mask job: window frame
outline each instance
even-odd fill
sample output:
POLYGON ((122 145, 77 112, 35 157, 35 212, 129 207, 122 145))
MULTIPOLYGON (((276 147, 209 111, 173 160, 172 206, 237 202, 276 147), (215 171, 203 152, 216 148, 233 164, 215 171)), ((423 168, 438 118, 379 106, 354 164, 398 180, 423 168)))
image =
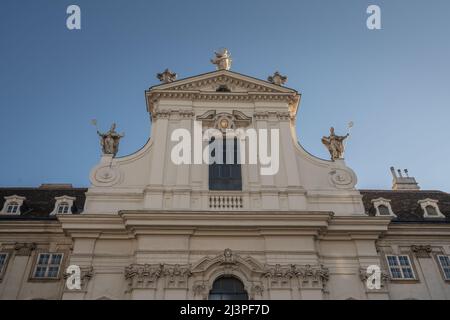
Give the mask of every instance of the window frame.
POLYGON ((385 256, 387 265, 391 279, 391 280, 398 281, 416 281, 418 280, 411 256, 407 254, 386 254, 385 256), (412 270, 411 271, 413 277, 411 278, 406 278, 403 269, 407 267, 408 267, 412 270), (392 271, 391 268, 395 268, 396 266, 399 270, 402 276, 401 278, 395 277, 394 276, 392 271), (406 257, 408 260, 408 266, 403 266, 400 262, 400 258, 398 257, 406 257), (392 266, 389 262, 389 257, 395 257, 397 264, 397 265, 392 266))
POLYGON ((389 217, 396 218, 397 216, 393 211, 391 205, 391 200, 380 197, 378 198, 370 200, 375 209, 375 215, 378 216, 385 217, 389 217), (379 207, 381 205, 387 208, 389 213, 388 215, 384 214, 380 214, 379 207))
POLYGON ((50 216, 57 215, 64 215, 71 214, 73 213, 74 203, 76 201, 76 197, 69 196, 65 195, 61 196, 55 197, 55 202, 53 210, 50 214, 50 216), (64 203, 68 204, 69 207, 67 212, 60 213, 59 210, 60 205, 64 204, 64 203))
POLYGON ((380 217, 381 216, 390 216, 391 214, 389 208, 389 207, 384 204, 379 204, 377 207, 377 209, 380 217), (384 208, 386 210, 384 215, 380 209, 380 208, 384 208))
POLYGON ((439 215, 436 209, 436 207, 429 204, 425 206, 424 209, 425 210, 428 217, 438 217, 439 215), (429 210, 430 209, 430 207, 433 212, 431 215, 429 210))
POLYGON ((63 252, 56 252, 40 251, 42 252, 37 252, 34 261, 34 265, 31 271, 30 279, 33 280, 43 281, 60 280, 62 272, 61 271, 63 268, 65 261, 65 253, 63 252), (43 265, 39 264, 39 260, 42 254, 43 255, 45 254, 49 255, 48 263, 46 264, 45 275, 44 277, 40 277, 36 276, 36 272, 38 267, 43 265), (61 255, 58 271, 56 277, 48 277, 49 268, 56 265, 50 263, 52 258, 56 255, 61 255))
POLYGON ((216 154, 220 149, 220 154, 223 163, 210 163, 208 166, 208 191, 215 191, 224 192, 228 191, 237 192, 243 190, 242 166, 240 162, 240 145, 237 137, 227 137, 225 133, 220 136, 215 136, 211 137, 208 143, 208 148, 213 141, 217 139, 221 140, 217 145, 218 148, 213 150, 216 154), (228 163, 231 153, 227 152, 231 146, 233 150, 233 163, 228 163), (220 174, 216 175, 215 172, 220 172, 225 169, 229 172, 228 177, 223 176, 220 174), (236 173, 236 177, 233 177, 233 172, 236 173), (224 182, 228 181, 228 183, 224 182))
POLYGON ((6 272, 6 270, 8 266, 9 260, 11 255, 10 252, 4 251, 0 251, 0 255, 4 255, 6 256, 3 264, 0 268, 0 282, 1 282, 6 272))
POLYGON ((17 195, 12 195, 10 196, 6 196, 4 197, 5 201, 3 205, 3 207, 0 213, 0 214, 9 215, 21 215, 21 208, 23 204, 26 199, 25 197, 17 195), (17 209, 13 212, 8 212, 10 205, 14 205, 15 207, 16 203, 18 205, 17 209))
POLYGON ((10 201, 6 206, 6 213, 9 214, 17 214, 19 212, 20 206, 18 202, 16 201, 10 201), (14 208, 12 209, 10 211, 10 208, 14 208))
POLYGON ((450 282, 450 265, 447 267, 449 271, 449 277, 446 276, 445 270, 441 262, 440 257, 445 257, 449 260, 449 264, 450 262, 450 255, 444 254, 436 254, 435 257, 440 271, 444 281, 446 282, 450 282))
POLYGON ((59 203, 56 210, 57 214, 68 214, 71 208, 71 206, 68 202, 64 201, 64 202, 59 203))
POLYGON ((439 218, 444 218, 446 217, 440 210, 438 203, 440 201, 433 199, 427 198, 417 201, 417 202, 420 206, 423 212, 423 217, 432 219, 439 218), (434 207, 435 211, 438 214, 433 215, 429 215, 427 209, 425 209, 429 206, 434 207))

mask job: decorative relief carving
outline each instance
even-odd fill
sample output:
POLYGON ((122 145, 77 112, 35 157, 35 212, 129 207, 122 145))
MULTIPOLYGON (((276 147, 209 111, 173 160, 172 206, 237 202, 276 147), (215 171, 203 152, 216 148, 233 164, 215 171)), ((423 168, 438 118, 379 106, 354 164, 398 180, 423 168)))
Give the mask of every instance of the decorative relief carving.
POLYGON ((316 266, 306 265, 296 270, 296 275, 300 281, 301 287, 311 287, 309 288, 318 287, 322 287, 324 290, 329 278, 329 270, 322 266, 316 266))
POLYGON ((132 264, 125 268, 125 278, 128 282, 129 289, 140 288, 151 288, 156 289, 157 281, 160 277, 163 271, 163 264, 132 264))
POLYGON ((204 282, 194 283, 193 289, 194 297, 196 296, 200 296, 205 299, 208 293, 207 290, 208 292, 207 284, 204 282))
POLYGON ((252 297, 259 296, 263 296, 264 288, 262 284, 254 284, 251 288, 251 295, 252 297))
POLYGON ((352 174, 346 170, 342 169, 336 169, 338 168, 331 170, 329 173, 329 180, 331 185, 336 187, 337 188, 345 189, 349 189, 353 188, 356 183, 353 178, 352 174))
POLYGON ((270 287, 275 288, 291 287, 290 280, 294 276, 293 269, 296 267, 294 265, 286 266, 281 266, 280 264, 276 264, 274 267, 266 266, 266 271, 264 275, 267 279, 268 277, 270 287))
POLYGON ((411 251, 414 253, 417 258, 431 258, 432 249, 430 245, 412 245, 411 247, 411 251))
POLYGON ((235 258, 233 253, 231 249, 228 248, 224 250, 224 259, 222 263, 223 264, 235 264, 235 258))
POLYGON ((187 288, 188 279, 191 275, 190 266, 186 265, 181 266, 177 264, 173 265, 164 264, 162 268, 163 272, 163 276, 165 276, 166 280, 166 288, 187 288))
POLYGON ((314 266, 309 265, 301 266, 296 265, 282 266, 278 264, 273 267, 268 267, 268 271, 265 273, 265 277, 269 279, 269 283, 272 287, 281 288, 291 286, 290 280, 294 278, 298 279, 301 288, 320 288, 325 289, 325 285, 329 277, 329 273, 328 269, 321 266, 314 266))
POLYGON ((90 179, 92 184, 96 186, 112 186, 116 184, 121 180, 122 174, 119 168, 111 162, 112 163, 106 164, 108 163, 102 163, 94 168, 90 179))
POLYGON ((206 299, 213 282, 218 275, 238 275, 245 285, 251 298, 264 295, 265 285, 271 288, 289 288, 293 287, 325 290, 329 275, 328 269, 320 265, 315 266, 307 265, 302 266, 296 265, 263 265, 253 258, 240 256, 227 248, 223 253, 214 257, 205 257, 196 263, 193 267, 189 265, 169 264, 132 264, 125 269, 125 277, 128 282, 129 290, 140 288, 156 289, 158 280, 163 280, 164 288, 170 288, 187 289, 190 285, 192 297, 199 297, 206 299))
POLYGON ((169 264, 133 264, 125 268, 125 279, 128 280, 129 289, 140 288, 147 288, 156 289, 158 278, 165 278, 165 288, 187 288, 188 279, 191 275, 190 269, 190 265, 181 265, 177 264, 173 265, 169 264))
POLYGON ((195 119, 202 121, 202 125, 205 127, 213 128, 224 131, 228 129, 234 129, 248 126, 252 123, 252 118, 247 116, 242 112, 237 110, 233 110, 231 114, 229 113, 218 113, 214 110, 209 110, 195 119))

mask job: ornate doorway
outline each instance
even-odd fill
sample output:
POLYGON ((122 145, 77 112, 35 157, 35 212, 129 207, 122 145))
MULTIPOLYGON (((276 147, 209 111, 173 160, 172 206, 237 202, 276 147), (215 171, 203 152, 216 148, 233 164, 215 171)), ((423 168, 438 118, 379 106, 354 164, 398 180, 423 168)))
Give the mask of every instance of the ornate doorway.
POLYGON ((218 278, 214 281, 213 286, 209 294, 209 300, 248 300, 248 294, 245 290, 243 283, 235 277, 231 276, 223 276, 218 278))

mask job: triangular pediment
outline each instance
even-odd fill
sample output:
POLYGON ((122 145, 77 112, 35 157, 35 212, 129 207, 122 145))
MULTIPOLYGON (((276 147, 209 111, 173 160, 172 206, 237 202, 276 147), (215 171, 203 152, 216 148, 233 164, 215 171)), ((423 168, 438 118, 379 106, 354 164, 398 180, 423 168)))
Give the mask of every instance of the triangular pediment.
POLYGON ((180 91, 213 92, 221 91, 222 92, 227 92, 227 90, 234 93, 258 92, 259 93, 297 93, 296 90, 278 85, 262 80, 227 70, 220 70, 216 71, 178 80, 173 82, 157 85, 150 88, 149 91, 180 91))

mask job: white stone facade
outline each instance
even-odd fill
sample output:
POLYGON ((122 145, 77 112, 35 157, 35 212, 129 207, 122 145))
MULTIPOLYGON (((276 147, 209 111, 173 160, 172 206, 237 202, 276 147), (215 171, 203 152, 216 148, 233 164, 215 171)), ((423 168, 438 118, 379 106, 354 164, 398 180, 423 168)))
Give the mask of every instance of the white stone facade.
MULTIPOLYGON (((90 175, 91 185, 87 191, 84 211, 80 214, 56 215, 60 227, 55 229, 50 250, 71 247, 64 266, 77 265, 83 269, 82 290, 67 290, 62 277, 56 285, 62 299, 207 299, 214 282, 219 276, 232 275, 241 281, 250 299, 450 299, 450 283, 444 279, 436 259, 437 255, 450 255, 450 223, 424 225, 391 223, 394 216, 368 216, 363 204, 361 193, 355 187, 357 180, 355 173, 342 160, 330 161, 319 159, 306 152, 297 141, 295 126, 301 95, 294 90, 226 70, 217 71, 156 86, 146 92, 147 108, 152 120, 150 138, 143 148, 128 156, 117 158, 105 154, 90 175), (215 114, 225 114, 247 128, 280 130, 280 162, 278 174, 261 176, 260 165, 242 164, 242 191, 209 191, 207 164, 173 164, 171 151, 176 142, 171 141, 171 132, 180 127, 194 133, 194 120, 201 120, 203 127, 208 127, 215 114), (414 279, 392 281, 386 258, 388 254, 406 255, 410 258, 414 272, 414 279), (381 288, 368 289, 366 269, 370 264, 381 268, 381 288), (228 91, 216 91, 219 87, 228 91)), ((12 253, 10 225, 0 223, 0 244, 12 253)), ((0 285, 0 298, 13 297, 11 285, 4 281, 0 285)), ((47 231, 42 225, 35 225, 35 232, 42 244, 47 231)), ((15 238, 31 241, 23 229, 16 228, 15 238)), ((23 294, 15 292, 15 298, 25 299, 37 296, 27 291, 23 294)), ((58 293, 53 293, 42 298, 54 298, 58 293)), ((36 258, 31 252, 28 259, 36 258)), ((20 222, 11 222, 15 227, 20 222)))

